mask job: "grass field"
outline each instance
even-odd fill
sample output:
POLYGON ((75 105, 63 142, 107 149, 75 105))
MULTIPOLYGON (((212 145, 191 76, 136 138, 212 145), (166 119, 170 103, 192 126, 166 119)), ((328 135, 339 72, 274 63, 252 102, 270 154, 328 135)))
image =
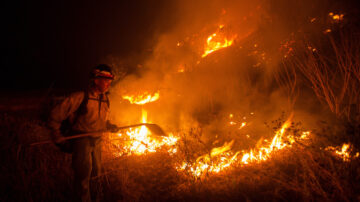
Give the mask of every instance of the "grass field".
MULTIPOLYGON (((107 145, 104 144, 103 162, 104 174, 91 180, 92 193, 103 201, 250 201, 356 201, 360 199, 360 158, 355 158, 349 161, 344 161, 332 152, 321 149, 335 142, 330 142, 328 137, 334 135, 329 127, 312 135, 307 144, 295 144, 290 148, 274 152, 270 159, 260 163, 240 164, 235 164, 229 169, 216 173, 207 173, 196 178, 188 170, 178 171, 175 166, 193 153, 196 149, 183 150, 171 155, 166 150, 139 156, 133 155, 127 156, 113 157, 106 152, 107 145)), ((29 143, 47 139, 49 133, 35 110, 19 113, 13 111, 1 114, 1 178, 2 184, 0 197, 2 201, 70 201, 73 194, 72 184, 71 155, 60 152, 53 144, 29 147, 29 143)), ((199 148, 196 138, 188 139, 186 148, 199 148)), ((184 142, 180 139, 177 146, 181 149, 184 142)), ((353 147, 354 153, 357 148, 353 147)))

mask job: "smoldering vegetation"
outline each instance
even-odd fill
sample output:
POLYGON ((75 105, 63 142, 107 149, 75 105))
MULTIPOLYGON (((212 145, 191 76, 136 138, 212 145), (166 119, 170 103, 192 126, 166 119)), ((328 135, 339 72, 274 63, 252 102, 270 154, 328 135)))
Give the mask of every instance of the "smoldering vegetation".
MULTIPOLYGON (((132 124, 140 121, 142 108, 148 112, 148 120, 161 126, 167 131, 179 135, 176 154, 169 154, 165 148, 155 153, 114 157, 110 151, 111 143, 104 139, 103 158, 104 171, 102 175, 91 180, 93 197, 105 201, 232 201, 236 200, 259 201, 269 200, 274 201, 359 201, 360 160, 356 157, 346 162, 333 152, 323 149, 329 146, 338 146, 345 142, 351 145, 351 156, 356 156, 360 146, 359 129, 359 70, 360 66, 357 10, 351 6, 354 2, 320 1, 292 1, 275 0, 271 1, 175 1, 172 6, 174 24, 165 32, 158 33, 153 46, 137 56, 118 58, 115 54, 105 59, 115 67, 118 78, 111 92, 112 121, 121 125, 132 124), (175 168, 184 161, 195 162, 197 157, 210 152, 211 148, 231 140, 236 139, 233 149, 246 149, 255 147, 259 139, 271 137, 281 126, 292 111, 295 117, 288 132, 311 131, 311 137, 305 142, 296 142, 289 148, 277 151, 268 160, 245 165, 238 163, 218 173, 205 173, 199 177, 194 177, 190 170, 180 171, 175 168), (233 45, 202 57, 204 45, 208 36, 215 32, 230 38, 236 35, 233 45), (132 105, 121 97, 125 94, 134 95, 145 93, 160 92, 160 100, 142 106, 132 105), (245 117, 249 125, 242 130, 229 126, 228 114, 232 114, 240 121, 245 117), (339 19, 333 17, 339 13, 339 19), (340 13, 344 15, 340 21, 340 13)), ((2 183, 0 199, 6 201, 69 201, 73 197, 71 162, 71 155, 62 153, 52 144, 30 147, 30 143, 48 139, 49 135, 43 117, 37 113, 44 111, 42 106, 40 110, 8 111, 1 114, 1 133, 2 183)), ((165 18, 158 21, 156 27, 166 23, 165 18)))

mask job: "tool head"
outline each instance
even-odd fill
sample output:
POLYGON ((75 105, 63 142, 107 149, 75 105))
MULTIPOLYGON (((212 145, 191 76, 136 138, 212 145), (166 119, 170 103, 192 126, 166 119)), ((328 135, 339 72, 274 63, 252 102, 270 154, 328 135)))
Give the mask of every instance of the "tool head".
POLYGON ((144 123, 144 127, 145 126, 150 130, 152 134, 160 136, 166 136, 166 134, 160 126, 156 124, 146 123, 144 123))

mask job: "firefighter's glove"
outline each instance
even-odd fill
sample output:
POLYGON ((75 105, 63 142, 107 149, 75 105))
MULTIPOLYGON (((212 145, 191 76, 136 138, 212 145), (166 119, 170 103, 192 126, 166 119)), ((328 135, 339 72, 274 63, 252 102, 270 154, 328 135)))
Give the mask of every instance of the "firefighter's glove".
POLYGON ((66 141, 65 137, 62 136, 60 132, 54 132, 52 136, 52 139, 55 144, 61 144, 65 142, 66 141))
POLYGON ((115 133, 119 131, 119 127, 117 125, 108 123, 107 128, 110 132, 115 133))

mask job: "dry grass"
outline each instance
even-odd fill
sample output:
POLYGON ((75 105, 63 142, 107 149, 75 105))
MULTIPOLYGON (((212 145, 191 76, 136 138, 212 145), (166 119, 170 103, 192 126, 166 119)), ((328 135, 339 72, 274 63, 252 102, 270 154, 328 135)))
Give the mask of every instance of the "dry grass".
MULTIPOLYGON (((108 145, 104 144, 103 174, 91 180, 92 193, 104 201, 268 201, 360 201, 360 157, 345 163, 329 151, 325 151, 324 147, 347 141, 354 144, 353 152, 359 151, 360 141, 360 127, 358 122, 347 125, 339 121, 340 127, 325 124, 322 129, 312 135, 308 144, 295 144, 290 148, 275 152, 273 156, 265 162, 246 165, 237 164, 228 169, 216 174, 206 173, 197 179, 188 171, 177 171, 175 167, 183 162, 194 162, 197 157, 210 152, 210 148, 200 138, 201 130, 194 129, 180 133, 181 138, 177 145, 178 153, 171 155, 165 151, 139 156, 125 156, 115 157, 109 152, 108 145)), ((60 152, 53 144, 30 147, 29 143, 48 139, 49 133, 36 112, 30 111, 26 113, 22 112, 1 113, 0 120, 1 177, 0 197, 0 201, 71 201, 73 195, 72 182, 71 155, 60 152)), ((306 47, 292 60, 283 65, 283 72, 276 75, 276 79, 287 92, 289 99, 289 107, 293 106, 298 94, 299 71, 306 77, 318 98, 326 103, 337 116, 351 119, 360 112, 360 91, 358 87, 360 83, 360 51, 357 39, 343 37, 336 40, 330 38, 331 50, 328 54, 310 51, 306 47)), ((278 129, 285 120, 272 122, 278 129)))
MULTIPOLYGON (((312 201, 316 200, 327 201, 353 201, 359 199, 360 163, 359 159, 346 163, 332 155, 327 151, 319 149, 321 144, 329 144, 322 138, 315 138, 311 140, 312 144, 306 146, 298 144, 287 150, 278 152, 266 162, 244 166, 236 165, 231 169, 217 174, 208 174, 196 179, 190 173, 177 171, 174 166, 181 161, 193 159, 207 149, 198 140, 196 130, 182 134, 188 138, 179 142, 180 151, 175 155, 170 155, 164 151, 141 156, 124 156, 116 158, 110 158, 104 152, 104 175, 92 179, 92 190, 104 201, 235 201, 312 201)), ((71 156, 60 152, 52 145, 46 145, 35 147, 26 147, 27 143, 44 139, 48 134, 40 121, 35 119, 31 116, 25 117, 18 114, 1 115, 1 155, 2 159, 1 174, 2 185, 0 197, 1 201, 69 201, 73 195, 72 184, 72 172, 70 168, 71 156)))

